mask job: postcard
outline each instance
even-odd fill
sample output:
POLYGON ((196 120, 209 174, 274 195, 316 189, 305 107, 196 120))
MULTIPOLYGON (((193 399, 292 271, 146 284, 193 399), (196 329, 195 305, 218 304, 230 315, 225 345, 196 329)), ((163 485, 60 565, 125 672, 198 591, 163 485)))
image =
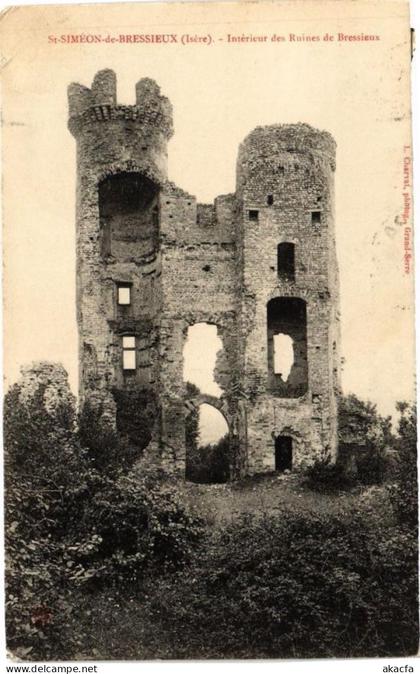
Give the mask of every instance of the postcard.
POLYGON ((410 67, 412 46, 408 2, 367 0, 256 2, 175 2, 9 7, 1 17, 5 389, 4 424, 7 647, 12 658, 29 661, 79 661, 340 658, 411 656, 418 648, 417 497, 410 67))

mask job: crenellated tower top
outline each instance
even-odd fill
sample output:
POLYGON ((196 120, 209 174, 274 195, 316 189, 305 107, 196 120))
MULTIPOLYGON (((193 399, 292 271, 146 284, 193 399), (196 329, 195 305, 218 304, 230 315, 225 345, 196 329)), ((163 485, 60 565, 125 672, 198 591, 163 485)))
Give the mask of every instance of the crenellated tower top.
POLYGON ((119 120, 125 120, 135 122, 145 128, 149 128, 160 131, 167 140, 173 135, 172 106, 168 99, 161 95, 159 86, 151 78, 142 78, 136 85, 136 105, 118 105, 116 88, 117 84, 114 71, 106 69, 96 73, 90 89, 77 83, 70 84, 68 88, 69 118, 68 126, 72 134, 77 137, 86 126, 98 123, 119 120))

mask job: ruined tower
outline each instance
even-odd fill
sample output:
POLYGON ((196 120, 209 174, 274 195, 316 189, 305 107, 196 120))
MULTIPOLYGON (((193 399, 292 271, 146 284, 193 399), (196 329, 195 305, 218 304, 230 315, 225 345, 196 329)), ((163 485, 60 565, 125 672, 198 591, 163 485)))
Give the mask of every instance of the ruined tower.
POLYGON ((185 470, 185 429, 188 412, 206 402, 222 412, 229 429, 229 457, 231 478, 275 469, 282 470, 308 464, 325 448, 334 456, 337 442, 336 395, 339 389, 338 275, 335 251, 333 178, 335 167, 335 143, 330 135, 303 124, 258 127, 244 140, 239 150, 236 193, 217 197, 213 205, 197 204, 196 198, 169 182, 166 174, 167 143, 172 134, 171 105, 151 79, 143 79, 136 85, 136 105, 117 105, 115 74, 108 70, 97 73, 90 89, 75 83, 69 87, 69 128, 77 141, 77 309, 81 398, 100 405, 104 415, 135 439, 138 434, 143 460, 150 460, 182 475, 185 470), (184 348, 189 330, 201 322, 215 327, 222 344, 213 376, 221 394, 189 393, 183 377, 184 348), (283 371, 286 351, 291 356, 287 371, 283 371))

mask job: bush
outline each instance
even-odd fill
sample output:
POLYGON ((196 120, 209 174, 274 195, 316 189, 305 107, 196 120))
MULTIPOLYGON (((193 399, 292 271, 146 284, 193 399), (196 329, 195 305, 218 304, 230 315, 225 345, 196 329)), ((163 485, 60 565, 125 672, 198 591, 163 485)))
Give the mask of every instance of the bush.
POLYGON ((385 448, 376 447, 373 445, 358 452, 355 458, 356 462, 358 480, 361 484, 366 485, 382 484, 386 477, 389 469, 388 462, 385 452, 385 448))
POLYGON ((229 479, 230 470, 229 469, 229 436, 227 435, 222 438, 217 443, 204 446, 187 447, 186 474, 186 479, 193 482, 204 484, 209 484, 226 483, 229 479))
POLYGON ((80 444, 86 451, 86 458, 94 469, 105 475, 117 475, 129 471, 141 454, 138 446, 131 443, 127 437, 121 437, 117 432, 103 416, 103 408, 101 404, 95 406, 88 399, 83 405, 78 416, 78 439, 80 444))
POLYGON ((338 407, 338 437, 340 445, 347 445, 363 447, 368 446, 372 446, 383 448, 393 442, 392 427, 391 417, 382 417, 377 411, 376 405, 368 401, 362 401, 353 394, 340 397, 338 407))
POLYGON ((8 646, 18 655, 44 659, 54 656, 64 658, 75 647, 68 626, 77 607, 77 593, 81 588, 94 590, 100 587, 142 581, 147 574, 179 569, 188 562, 201 537, 201 522, 187 513, 173 487, 162 485, 159 473, 153 472, 135 478, 127 472, 132 457, 129 447, 88 408, 81 416, 82 422, 80 432, 74 428, 74 400, 69 392, 64 396, 63 369, 46 364, 46 371, 39 365, 36 370, 26 371, 21 381, 10 389, 5 398, 4 415, 5 432, 7 632, 8 646), (85 440, 89 446, 84 448, 80 440, 85 440), (118 464, 124 456, 123 467, 118 464))
POLYGON ((150 590, 151 597, 145 618, 150 626, 150 655, 177 658, 239 658, 280 657, 284 658, 386 656, 416 654, 418 642, 417 583, 417 542, 414 535, 398 530, 386 529, 373 517, 367 522, 366 513, 353 512, 351 516, 280 513, 278 517, 260 519, 248 515, 218 534, 211 548, 204 551, 186 573, 158 581, 150 590), (163 635, 166 643, 162 644, 154 635, 163 635))
POLYGON ((326 492, 332 492, 347 489, 355 485, 355 479, 345 472, 344 467, 339 463, 333 463, 329 454, 324 454, 321 458, 317 459, 305 470, 304 477, 304 484, 315 491, 326 492))
POLYGON ((20 655, 47 654, 67 619, 68 607, 62 581, 65 570, 62 560, 64 532, 75 526, 79 516, 80 485, 79 479, 82 454, 74 441, 74 400, 66 386, 66 375, 61 367, 46 363, 25 371, 21 381, 10 389, 5 398, 4 411, 5 482, 6 492, 5 515, 6 576, 6 612, 8 645, 20 655))
POLYGON ((339 463, 343 466, 343 473, 350 473, 355 469, 357 473, 357 481, 361 484, 365 485, 382 484, 389 474, 389 460, 387 456, 387 451, 390 446, 392 447, 395 439, 392 432, 391 417, 382 417, 377 411, 376 405, 361 400, 353 394, 344 396, 339 399, 338 414, 339 463))
POLYGON ((116 413, 117 431, 121 437, 141 453, 149 443, 152 437, 152 431, 158 410, 158 401, 153 392, 147 389, 122 390, 114 389, 113 394, 116 405, 116 413))
POLYGON ((392 505, 399 524, 414 532, 418 531, 418 484, 417 461, 417 418, 415 405, 404 403, 398 403, 397 408, 400 414, 396 444, 399 458, 396 473, 395 480, 389 485, 388 489, 392 505))
POLYGON ((201 522, 187 513, 174 488, 160 483, 158 474, 152 471, 139 477, 124 476, 117 481, 101 479, 100 489, 93 490, 91 499, 87 502, 83 516, 83 523, 79 533, 79 541, 70 546, 71 551, 70 560, 77 575, 71 576, 77 585, 92 588, 116 586, 122 582, 138 583, 148 574, 155 572, 161 573, 183 567, 190 560, 192 552, 200 540, 202 532, 201 522))

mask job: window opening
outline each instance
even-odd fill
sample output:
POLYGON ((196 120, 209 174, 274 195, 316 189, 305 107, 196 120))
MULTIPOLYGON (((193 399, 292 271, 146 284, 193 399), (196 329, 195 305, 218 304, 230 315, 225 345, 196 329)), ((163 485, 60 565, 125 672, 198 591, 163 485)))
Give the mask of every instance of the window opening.
POLYGON ((126 306, 131 304, 131 284, 125 283, 119 283, 117 287, 117 297, 118 305, 126 306))
POLYGON ((273 342, 274 354, 273 358, 274 374, 281 376, 284 382, 287 382, 294 363, 294 356, 293 339, 288 335, 281 333, 273 335, 273 342))
POLYGON ((277 270, 279 278, 290 281, 294 281, 295 277, 295 245, 292 243, 288 243, 280 243, 277 247, 277 270))
POLYGON ((183 351, 184 364, 183 371, 183 380, 195 385, 201 393, 220 397, 223 392, 215 378, 215 371, 223 353, 223 343, 221 339, 218 335, 217 326, 209 323, 197 323, 188 327, 188 332, 183 351))
POLYGON ((251 221, 258 221, 259 217, 259 211, 257 210, 249 210, 249 214, 248 212, 250 222, 251 221))
POLYGON ((321 222, 321 211, 317 210, 311 212, 311 221, 313 225, 319 225, 321 222))
POLYGON ((132 371, 136 369, 136 341, 135 336, 122 336, 123 360, 123 370, 128 371, 132 371))
POLYGON ((298 398, 308 391, 307 331, 306 302, 300 298, 286 297, 279 297, 269 301, 267 305, 267 342, 268 388, 276 395, 282 398, 298 398))
POLYGON ((273 205, 274 201, 274 199, 273 194, 272 196, 271 194, 267 196, 267 205, 269 206, 273 205))
POLYGON ((106 260, 110 256, 121 262, 139 260, 155 251, 158 245, 159 235, 158 219, 159 221, 158 202, 159 187, 145 175, 134 172, 120 172, 103 179, 98 186, 98 201, 100 221, 100 236, 102 257, 106 260))

